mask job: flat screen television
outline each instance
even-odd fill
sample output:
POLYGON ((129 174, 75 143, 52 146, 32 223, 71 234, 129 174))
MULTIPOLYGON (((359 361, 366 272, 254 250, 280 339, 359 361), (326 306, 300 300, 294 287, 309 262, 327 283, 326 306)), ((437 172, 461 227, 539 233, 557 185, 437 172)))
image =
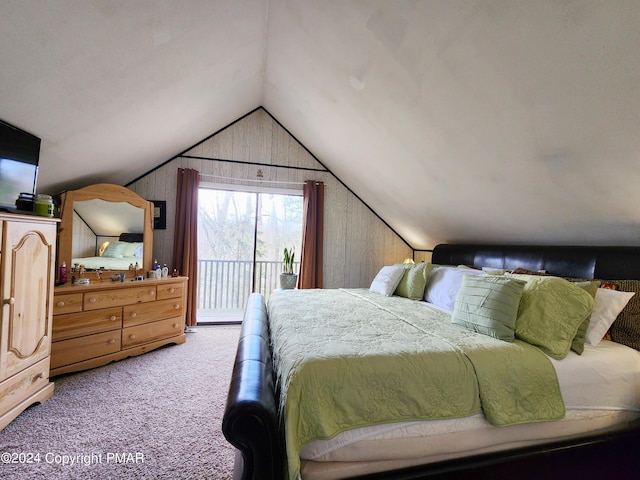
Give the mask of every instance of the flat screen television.
POLYGON ((0 208, 6 210, 15 210, 18 197, 22 194, 35 195, 41 139, 12 125, 0 120, 0 208))

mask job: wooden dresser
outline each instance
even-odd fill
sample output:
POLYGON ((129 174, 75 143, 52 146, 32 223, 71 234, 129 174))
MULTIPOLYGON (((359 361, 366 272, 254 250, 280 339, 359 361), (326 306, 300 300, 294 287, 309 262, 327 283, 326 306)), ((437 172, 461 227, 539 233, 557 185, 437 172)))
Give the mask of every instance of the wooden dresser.
POLYGON ((52 321, 51 323, 56 233, 56 220, 41 217, 6 214, 0 214, 0 290, 2 297, 2 310, 0 316, 0 430, 31 405, 46 400, 53 394, 54 386, 49 380, 52 321))
POLYGON ((139 355, 167 344, 185 343, 185 318, 187 277, 170 277, 166 279, 146 279, 142 281, 113 282, 109 280, 84 286, 68 284, 54 288, 53 325, 53 339, 51 359, 51 376, 92 368, 131 356, 139 355))

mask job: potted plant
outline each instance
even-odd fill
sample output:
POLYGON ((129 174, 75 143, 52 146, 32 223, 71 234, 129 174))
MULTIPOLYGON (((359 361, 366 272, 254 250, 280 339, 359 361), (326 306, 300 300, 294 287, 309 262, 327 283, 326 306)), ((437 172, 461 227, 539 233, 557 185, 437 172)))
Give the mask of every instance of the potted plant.
POLYGON ((283 263, 284 261, 283 270, 280 275, 280 284, 282 289, 295 289, 297 282, 297 274, 293 270, 294 260, 295 254, 294 247, 288 250, 285 246, 284 250, 283 263))

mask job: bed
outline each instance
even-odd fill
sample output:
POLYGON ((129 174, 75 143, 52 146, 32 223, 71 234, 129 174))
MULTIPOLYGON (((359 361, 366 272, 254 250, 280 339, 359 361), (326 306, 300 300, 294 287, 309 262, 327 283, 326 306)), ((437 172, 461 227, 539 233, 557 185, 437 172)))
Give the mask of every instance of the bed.
POLYGON ((105 242, 99 247, 99 256, 72 258, 72 264, 84 265, 86 270, 128 270, 131 265, 143 266, 143 234, 123 233, 118 238, 118 240, 105 242))
MULTIPOLYGON (((511 342, 450 322, 461 315, 460 298, 453 312, 431 291, 432 306, 396 295, 386 296, 370 289, 343 290, 336 292, 350 300, 336 300, 329 291, 279 292, 271 297, 268 310, 259 294, 252 295, 247 305, 223 422, 223 434, 237 449, 235 478, 295 478, 300 471, 303 479, 346 478, 446 478, 468 473, 489 478, 536 478, 553 466, 557 478, 603 467, 618 474, 634 465, 634 455, 640 445, 640 357, 633 328, 634 310, 615 321, 612 340, 604 339, 584 348, 581 356, 569 349, 556 352, 556 342, 532 346, 518 338, 511 342), (407 358, 419 351, 420 366, 406 369, 427 373, 432 383, 396 379, 393 373, 404 368, 366 353, 350 355, 361 363, 350 363, 332 387, 329 374, 324 384, 299 374, 302 363, 286 351, 307 350, 324 343, 326 348, 306 362, 320 372, 328 367, 324 358, 331 349, 341 354, 355 347, 347 339, 371 331, 370 339, 385 338, 378 347, 407 358), (557 384, 542 376, 541 384, 531 383, 530 365, 521 371, 515 359, 503 373, 485 373, 484 344, 495 344, 510 355, 536 355, 536 368, 554 371, 557 384), (521 412, 508 407, 490 407, 495 390, 506 388, 506 400, 519 392, 529 392, 513 403, 521 404, 548 385, 551 391, 540 406, 521 412), (457 358, 454 366, 441 371, 421 351, 424 337, 429 337, 429 347, 457 358), (322 327, 304 331, 300 327, 324 316, 329 304, 337 305, 347 323, 338 316, 322 327), (348 377, 355 368, 366 372, 372 361, 379 376, 361 382, 348 377), (391 315, 355 328, 351 311, 373 320, 380 310, 391 315), (295 314, 300 322, 287 321, 281 310, 290 311, 300 299, 308 305, 295 314), (339 410, 365 410, 353 424, 345 425, 339 410), (462 401, 461 385, 472 389, 479 385, 471 403, 462 401), (406 401, 417 403, 422 414, 413 419, 406 412, 406 401), (396 398, 384 388, 394 382, 405 398, 396 398), (370 390, 335 388, 373 382, 370 390), (411 389, 418 384, 428 392, 422 397, 411 389), (383 402, 392 413, 378 413, 383 402), (410 310, 401 313, 394 310, 401 304, 410 310), (506 374, 504 385, 493 379, 506 374), (394 320, 390 333, 380 334, 394 320), (316 419, 308 422, 305 409, 316 419), (316 414, 324 409, 338 414, 316 414), (441 411, 452 404, 456 410, 441 411)), ((465 289, 492 276, 505 278, 505 270, 522 269, 526 275, 513 275, 502 283, 513 285, 550 285, 559 277, 572 278, 569 297, 593 279, 601 279, 596 292, 576 294, 585 309, 592 310, 602 291, 618 286, 616 298, 635 288, 640 272, 640 249, 621 247, 561 247, 478 245, 440 245, 433 250, 432 264, 449 266, 429 271, 431 280, 443 272, 465 279, 465 289)), ((638 307, 629 293, 625 309, 638 307)), ((554 336, 576 336, 575 329, 554 336)), ((588 330, 586 336, 600 336, 588 330)))

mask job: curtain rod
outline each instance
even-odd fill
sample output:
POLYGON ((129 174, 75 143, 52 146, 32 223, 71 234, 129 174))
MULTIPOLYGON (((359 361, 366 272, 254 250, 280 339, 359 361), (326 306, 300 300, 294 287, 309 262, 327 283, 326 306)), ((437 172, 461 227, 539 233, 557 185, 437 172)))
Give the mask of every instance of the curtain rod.
POLYGON ((222 176, 209 174, 200 174, 200 177, 204 177, 216 179, 230 180, 237 181, 246 182, 269 183, 273 183, 295 185, 305 185, 305 182, 297 182, 285 181, 271 180, 253 179, 239 178, 222 176))

